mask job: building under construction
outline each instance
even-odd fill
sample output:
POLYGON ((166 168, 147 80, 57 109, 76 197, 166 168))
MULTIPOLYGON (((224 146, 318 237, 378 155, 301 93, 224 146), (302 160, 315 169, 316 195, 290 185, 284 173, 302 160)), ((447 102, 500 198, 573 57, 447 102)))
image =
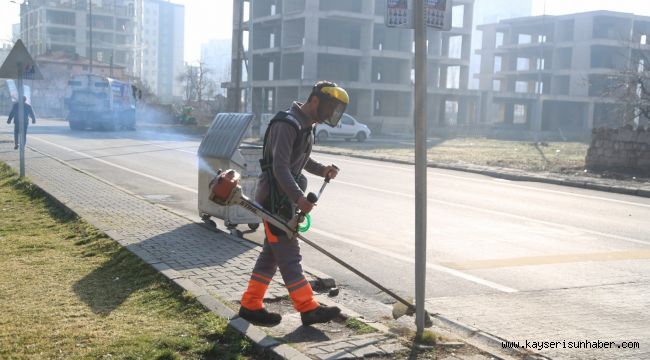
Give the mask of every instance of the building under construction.
MULTIPOLYGON (((317 80, 333 80, 348 90, 351 100, 347 112, 371 127, 375 133, 394 134, 409 134, 413 132, 414 39, 412 30, 385 27, 386 0, 234 0, 232 81, 221 85, 227 88, 232 111, 252 111, 257 115, 276 112, 289 106, 293 100, 305 100, 317 80)), ((430 30, 428 36, 428 114, 431 131, 450 125, 474 124, 479 118, 479 100, 478 92, 468 90, 473 8, 474 0, 454 0, 452 30, 444 32, 430 30)))
POLYGON ((630 77, 648 70, 647 62, 650 57, 650 17, 606 11, 598 11, 560 16, 540 16, 504 20, 499 23, 479 26, 483 33, 481 56, 480 88, 483 92, 482 109, 482 122, 507 129, 516 129, 538 135, 588 136, 594 127, 616 127, 639 120, 626 97, 636 95, 637 88, 628 87, 630 77))

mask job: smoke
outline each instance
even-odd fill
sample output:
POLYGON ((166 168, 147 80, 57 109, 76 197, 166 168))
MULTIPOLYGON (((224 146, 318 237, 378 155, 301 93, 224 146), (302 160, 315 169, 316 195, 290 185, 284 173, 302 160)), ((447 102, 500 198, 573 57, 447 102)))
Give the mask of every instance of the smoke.
POLYGON ((166 105, 148 104, 140 103, 137 107, 138 122, 161 125, 169 125, 174 123, 174 113, 173 109, 170 105, 166 105))
POLYGON ((199 157, 198 160, 198 166, 199 170, 203 171, 209 174, 213 177, 217 176, 217 171, 212 168, 203 158, 199 157))

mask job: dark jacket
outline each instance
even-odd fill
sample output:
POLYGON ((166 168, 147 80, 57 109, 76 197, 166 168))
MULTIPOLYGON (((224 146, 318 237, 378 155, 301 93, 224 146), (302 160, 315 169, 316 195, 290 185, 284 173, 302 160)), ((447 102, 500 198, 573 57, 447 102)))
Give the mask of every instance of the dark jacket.
MULTIPOLYGON (((18 103, 14 103, 11 111, 8 118, 8 123, 11 123, 12 120, 15 119, 15 124, 18 125, 18 119, 19 105, 18 103)), ((32 123, 35 123, 36 119, 32 108, 31 105, 27 104, 28 103, 23 103, 24 107, 24 119, 27 120, 29 116, 30 117, 32 118, 32 123)))
MULTIPOLYGON (((280 191, 286 195, 291 203, 295 204, 299 197, 306 196, 295 179, 304 169, 315 175, 321 175, 324 170, 324 165, 314 160, 310 157, 313 140, 313 133, 309 130, 309 139, 303 142, 301 148, 294 148, 294 142, 299 135, 294 127, 285 122, 277 122, 267 128, 268 136, 265 151, 270 151, 273 157, 272 166, 272 172, 275 176, 275 181, 280 191)), ((260 176, 255 198, 258 203, 263 204, 269 195, 269 171, 263 171, 260 176)), ((295 119, 301 123, 301 127, 311 129, 308 118, 300 109, 301 103, 295 102, 288 111, 295 119)))

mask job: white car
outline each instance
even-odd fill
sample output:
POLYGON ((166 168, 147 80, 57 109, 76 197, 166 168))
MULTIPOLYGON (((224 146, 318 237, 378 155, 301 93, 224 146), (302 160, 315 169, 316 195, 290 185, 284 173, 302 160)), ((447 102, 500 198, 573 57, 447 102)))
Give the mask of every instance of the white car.
POLYGON ((353 117, 344 113, 341 119, 337 126, 333 128, 325 124, 318 124, 316 127, 316 138, 318 143, 326 140, 335 138, 344 139, 348 141, 355 139, 361 143, 370 137, 371 133, 370 129, 366 125, 359 122, 353 117))

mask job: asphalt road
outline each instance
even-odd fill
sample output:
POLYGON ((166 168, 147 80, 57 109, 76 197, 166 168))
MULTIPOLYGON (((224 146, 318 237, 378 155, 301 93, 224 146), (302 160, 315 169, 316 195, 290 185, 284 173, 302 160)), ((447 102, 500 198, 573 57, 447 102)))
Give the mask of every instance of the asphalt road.
MULTIPOLYGON (((450 303, 459 304, 468 299, 494 298, 569 289, 602 289, 608 286, 647 286, 650 278, 650 199, 546 184, 504 181, 474 174, 436 169, 428 169, 427 297, 433 305, 451 309, 450 303)), ((339 177, 330 183, 312 214, 313 226, 306 236, 392 289, 404 294, 414 294, 414 172, 412 166, 313 153, 313 157, 324 163, 334 163, 342 169, 339 177)), ((197 211, 197 150, 200 139, 145 131, 127 132, 71 132, 64 121, 40 120, 37 126, 30 126, 28 145, 46 155, 55 157, 107 181, 199 221, 197 211)), ((375 289, 330 260, 303 245, 305 264, 333 276, 339 284, 354 289, 367 296, 387 299, 375 289)), ((629 311, 643 313, 648 303, 642 300, 630 302, 621 291, 613 290, 606 301, 626 303, 629 311)), ((323 180, 310 176, 309 190, 317 192, 323 180)), ((262 230, 244 236, 258 242, 262 241, 262 230)), ((613 341, 625 340, 626 330, 623 326, 613 341)), ((583 300, 585 308, 594 304, 587 293, 583 300)), ((462 320, 481 326, 480 317, 462 320)), ((531 306, 522 299, 521 307, 531 306)))

